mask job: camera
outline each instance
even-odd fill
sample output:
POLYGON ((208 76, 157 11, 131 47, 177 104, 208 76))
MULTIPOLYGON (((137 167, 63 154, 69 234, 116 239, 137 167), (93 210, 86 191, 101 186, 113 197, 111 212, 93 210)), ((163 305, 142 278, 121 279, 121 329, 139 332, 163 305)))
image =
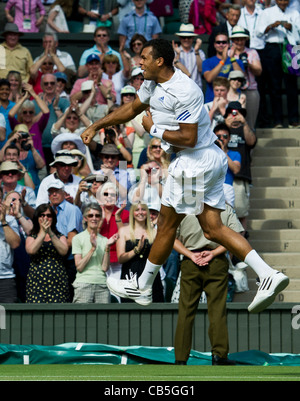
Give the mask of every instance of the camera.
POLYGON ((113 142, 116 136, 116 134, 114 130, 110 128, 109 129, 105 129, 105 136, 108 140, 113 142))
POLYGON ((237 110, 232 110, 231 112, 232 116, 237 116, 238 112, 237 110))
POLYGON ((20 132, 21 136, 21 139, 27 139, 29 136, 29 134, 25 132, 20 132))
POLYGON ((248 66, 248 56, 246 52, 242 53, 239 56, 239 58, 242 62, 245 68, 245 70, 248 66))
POLYGON ((91 188, 93 184, 91 183, 87 183, 86 186, 89 190, 91 188))

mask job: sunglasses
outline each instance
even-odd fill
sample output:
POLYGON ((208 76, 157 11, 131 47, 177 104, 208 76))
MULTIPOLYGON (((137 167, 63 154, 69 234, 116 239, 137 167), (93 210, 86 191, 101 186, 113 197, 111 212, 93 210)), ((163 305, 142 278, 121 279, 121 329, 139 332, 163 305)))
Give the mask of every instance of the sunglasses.
POLYGON ((112 197, 116 197, 116 194, 105 192, 102 194, 107 197, 109 196, 112 197))
POLYGON ((49 213, 41 213, 40 217, 43 217, 52 218, 52 215, 49 213))
POLYGON ((21 113, 26 115, 28 114, 31 115, 35 114, 34 113, 34 111, 30 110, 29 111, 25 110, 21 113))
POLYGON ((137 42, 133 43, 133 46, 141 46, 144 44, 141 42, 137 42))
POLYGON ((44 85, 47 86, 54 86, 56 82, 52 81, 50 82, 44 82, 44 85))
POLYGON ((53 63, 51 62, 44 62, 43 65, 53 65, 53 63))
POLYGON ((219 44, 217 45, 224 44, 222 45, 228 44, 228 41, 215 41, 215 44, 219 44))
POLYGON ((78 121, 78 118, 73 116, 69 116, 65 119, 70 120, 78 121))
POLYGON ((221 134, 217 135, 218 139, 225 138, 223 139, 228 139, 228 135, 226 134, 221 134))
POLYGON ((87 214, 87 218, 95 218, 93 217, 97 218, 101 218, 101 215, 97 213, 95 214, 87 214))
POLYGON ((106 37, 109 35, 105 34, 98 34, 95 36, 100 37, 106 37))
POLYGON ((244 80, 241 78, 231 78, 230 80, 238 81, 239 83, 243 83, 244 80))
POLYGON ((20 172, 16 170, 11 170, 9 171, 2 171, 1 174, 4 175, 11 175, 9 174, 13 175, 16 175, 20 172))
POLYGON ((161 149, 161 145, 153 145, 152 144, 151 149, 161 149))

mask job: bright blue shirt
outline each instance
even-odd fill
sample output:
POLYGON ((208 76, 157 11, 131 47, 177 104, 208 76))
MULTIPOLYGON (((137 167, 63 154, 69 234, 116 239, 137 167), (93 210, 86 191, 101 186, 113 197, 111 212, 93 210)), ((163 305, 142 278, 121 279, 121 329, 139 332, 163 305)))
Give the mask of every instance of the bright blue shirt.
MULTIPOLYGON (((239 161, 241 164, 241 155, 239 152, 231 150, 228 150, 227 154, 233 162, 234 161, 239 161)), ((227 171, 225 178, 225 183, 231 185, 233 185, 234 175, 232 171, 228 168, 227 171)))
MULTIPOLYGON (((213 56, 203 61, 202 66, 202 73, 203 77, 206 71, 210 71, 214 68, 219 64, 220 60, 217 56, 213 56)), ((230 72, 233 71, 232 63, 230 62, 230 58, 228 57, 218 76, 224 77, 228 78, 230 72)), ((207 103, 213 101, 214 97, 213 88, 213 84, 206 81, 205 103, 207 103)), ((242 61, 238 59, 236 59, 236 61, 242 70, 243 71, 244 71, 244 67, 242 61)))

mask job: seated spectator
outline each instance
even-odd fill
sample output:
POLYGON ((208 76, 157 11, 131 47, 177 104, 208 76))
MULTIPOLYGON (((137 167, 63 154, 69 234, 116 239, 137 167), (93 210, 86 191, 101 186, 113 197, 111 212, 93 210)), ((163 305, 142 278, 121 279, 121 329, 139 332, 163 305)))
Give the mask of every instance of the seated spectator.
POLYGON ((66 193, 66 198, 68 202, 73 203, 73 199, 75 198, 80 180, 81 179, 72 173, 72 168, 78 164, 77 160, 74 157, 68 150, 59 150, 55 155, 55 160, 51 163, 50 167, 55 167, 56 171, 46 177, 42 180, 38 191, 37 198, 36 202, 37 206, 43 203, 49 203, 48 188, 51 182, 55 182, 56 183, 58 179, 64 184, 64 188, 66 193))
POLYGON ((15 104, 14 102, 9 99, 10 93, 10 84, 8 80, 6 79, 0 79, 0 148, 2 148, 11 131, 11 129, 8 116, 9 112, 11 109, 15 104))
POLYGON ((85 177, 80 181, 74 203, 76 205, 82 210, 92 203, 98 202, 96 196, 98 190, 107 180, 106 176, 99 174, 91 173, 85 177))
MULTIPOLYGON (((120 207, 117 206, 118 196, 119 198, 118 189, 113 183, 105 182, 97 192, 96 196, 98 202, 102 208, 103 212, 103 222, 100 230, 100 234, 107 238, 109 238, 118 233, 121 227, 129 222, 129 211, 125 209, 125 203, 120 207)), ((121 264, 119 263, 116 251, 116 246, 117 245, 113 244, 110 249, 110 264, 109 268, 106 272, 107 276, 111 276, 115 277, 119 279, 121 274, 121 264)))
POLYGON ((26 303, 64 303, 69 302, 69 294, 67 273, 63 261, 68 251, 68 247, 66 237, 59 232, 56 226, 57 220, 56 214, 49 204, 41 204, 35 211, 33 219, 33 228, 30 235, 26 239, 26 250, 31 259, 29 271, 27 276, 26 291, 26 303))
POLYGON ((260 58, 258 52, 254 49, 246 47, 246 43, 250 38, 247 30, 239 26, 235 26, 232 31, 230 38, 235 46, 235 55, 243 61, 245 70, 245 76, 247 81, 247 85, 244 91, 247 100, 246 105, 247 115, 247 119, 250 126, 253 130, 256 126, 256 122, 259 110, 260 102, 260 96, 258 90, 258 84, 256 80, 261 76, 262 72, 262 66, 260 58))
POLYGON ((19 30, 16 24, 10 22, 5 25, 2 35, 4 38, 4 42, 0 46, 1 50, 2 48, 3 55, 1 56, 2 64, 0 71, 0 78, 6 78, 8 73, 12 70, 20 72, 22 78, 22 82, 28 82, 30 76, 29 71, 32 64, 32 57, 30 52, 27 48, 22 46, 19 42, 19 38, 22 34, 19 30))
POLYGON ((24 184, 34 189, 36 193, 40 184, 39 171, 45 166, 45 162, 38 150, 34 147, 33 138, 30 133, 28 127, 24 124, 19 124, 15 126, 14 131, 10 135, 6 143, 0 152, 0 160, 9 160, 18 163, 24 174, 24 184))
MULTIPOLYGON (((121 264, 121 279, 135 275, 140 276, 143 271, 153 242, 156 235, 156 230, 152 228, 149 211, 147 205, 140 202, 131 206, 130 211, 129 225, 124 226, 119 229, 119 238, 116 246, 118 259, 121 264)), ((152 291, 153 302, 164 302, 163 287, 159 273, 156 277, 152 287, 153 293, 152 291)), ((122 303, 131 302, 123 298, 121 301, 122 303)))
POLYGON ((88 70, 88 76, 85 78, 77 79, 74 84, 73 88, 70 94, 71 103, 82 97, 81 88, 83 82, 90 80, 94 81, 96 90, 96 102, 99 104, 108 104, 107 98, 115 103, 116 97, 116 92, 113 83, 109 80, 103 79, 103 72, 101 68, 101 64, 99 56, 95 54, 92 54, 87 57, 86 62, 86 66, 88 70))
POLYGON ((62 72, 57 72, 54 74, 57 80, 56 91, 59 96, 60 97, 64 98, 69 99, 69 95, 66 91, 66 86, 68 82, 68 79, 66 74, 62 72))
MULTIPOLYGON (((144 112, 137 116, 132 120, 124 124, 126 129, 133 129, 134 135, 131 140, 132 144, 132 163, 135 168, 137 168, 140 155, 143 149, 148 145, 150 138, 149 134, 145 130, 142 125, 142 119, 145 114, 144 112)), ((131 102, 135 99, 136 95, 136 91, 134 87, 130 85, 127 85, 121 89, 121 104, 125 104, 131 102)), ((131 137, 131 134, 127 133, 126 136, 129 140, 129 134, 131 137)))
MULTIPOLYGON (((70 53, 69 53, 64 50, 63 51, 59 49, 59 42, 56 33, 48 33, 46 32, 43 37, 42 47, 44 48, 44 53, 34 59, 35 64, 39 58, 43 57, 45 50, 51 48, 51 52, 55 54, 59 59, 62 64, 65 68, 64 72, 68 78, 68 83, 67 88, 68 92, 71 89, 76 72, 76 68, 75 63, 70 53)), ((54 66, 54 70, 58 70, 57 66, 54 66)))
POLYGON ((56 0, 51 4, 47 20, 47 23, 45 28, 45 32, 50 33, 69 33, 69 27, 68 29, 67 19, 71 14, 73 5, 73 1, 60 0, 56 0))
POLYGON ((223 185, 226 202, 232 207, 234 208, 235 204, 235 195, 233 185, 235 175, 239 173, 241 168, 241 154, 238 152, 228 148, 228 144, 230 141, 230 131, 226 124, 223 123, 216 126, 214 130, 215 133, 218 138, 217 142, 220 148, 223 150, 227 157, 228 164, 228 168, 224 183, 223 185))
POLYGON ((29 84, 24 84, 24 88, 25 92, 21 99, 15 104, 9 112, 8 117, 9 117, 10 125, 13 130, 19 124, 25 124, 32 135, 33 139, 34 146, 39 152, 43 159, 45 160, 45 156, 43 151, 42 142, 42 138, 49 119, 49 109, 46 103, 34 92, 33 87, 29 84), (31 97, 35 100, 41 111, 39 113, 35 114, 35 104, 28 99, 31 97), (16 120, 15 115, 17 114, 18 118, 16 120))
POLYGON ((21 196, 18 192, 10 191, 5 195, 4 203, 6 207, 6 211, 7 215, 12 216, 16 219, 18 228, 18 233, 20 237, 20 245, 16 248, 14 250, 13 266, 16 277, 15 277, 17 293, 17 297, 19 302, 25 302, 26 298, 25 296, 26 292, 26 281, 29 268, 30 264, 30 260, 29 256, 26 251, 25 246, 25 242, 26 238, 30 233, 33 227, 32 219, 26 218, 23 214, 21 200, 21 196))
POLYGON ((133 129, 118 125, 99 130, 100 142, 102 144, 112 144, 116 146, 120 153, 119 161, 127 161, 127 168, 132 168, 132 156, 131 152, 133 139, 133 129))
POLYGON ((74 258, 71 252, 73 237, 82 231, 82 214, 79 208, 67 201, 67 196, 63 182, 58 179, 48 183, 47 190, 49 198, 50 204, 56 213, 57 219, 57 230, 65 236, 67 240, 68 249, 68 253, 64 261, 66 268, 68 278, 70 298, 72 302, 74 290, 73 289, 72 284, 75 279, 76 273, 74 258))
POLYGON ((14 251, 20 244, 21 240, 19 236, 17 222, 13 216, 7 214, 7 208, 3 201, 3 191, 1 186, 0 189, 0 219, 1 223, 0 228, 0 247, 1 251, 0 268, 0 303, 17 303, 17 294, 15 278, 15 274, 13 266, 14 251))
POLYGON ((6 78, 9 82, 10 86, 10 91, 9 100, 16 103, 22 96, 22 83, 21 74, 17 71, 9 71, 6 78))
POLYGON ((2 187, 4 197, 8 192, 15 191, 21 194, 22 204, 23 209, 24 213, 27 217, 32 218, 36 207, 36 196, 34 191, 32 188, 18 184, 18 180, 19 181, 23 175, 22 171, 17 163, 9 161, 3 161, 0 166, 0 180, 2 180, 2 187))
MULTIPOLYGON (((39 94, 39 97, 45 102, 49 109, 50 113, 47 125, 43 133, 42 144, 46 162, 47 168, 53 161, 53 156, 51 150, 51 145, 53 138, 51 134, 51 129, 53 125, 61 116, 65 111, 69 107, 70 103, 68 99, 59 97, 56 90, 57 81, 55 74, 43 74, 41 81, 41 85, 43 92, 39 94)), ((39 113, 41 109, 36 98, 34 101, 36 113, 39 113)))
POLYGON ((168 169, 170 162, 170 157, 162 148, 160 139, 153 137, 150 141, 148 147, 143 150, 140 157, 139 161, 138 168, 147 161, 156 161, 162 168, 163 169, 162 180, 166 180, 168 173, 168 169))
POLYGON ((46 45, 44 54, 37 59, 33 64, 30 69, 30 79, 29 83, 33 85, 33 88, 36 94, 39 94, 43 92, 41 85, 41 77, 46 74, 55 74, 56 72, 60 72, 64 73, 66 68, 62 63, 57 55, 50 42, 46 45))
POLYGON ((77 161, 78 163, 76 167, 73 167, 73 173, 76 177, 77 176, 82 179, 82 178, 91 173, 91 170, 88 165, 86 155, 77 149, 74 149, 70 150, 70 152, 74 157, 77 161))
POLYGON ((41 0, 33 0, 27 3, 15 0, 8 0, 8 1, 5 7, 5 12, 8 23, 14 23, 17 25, 19 32, 24 32, 35 33, 39 32, 40 27, 43 21, 46 12, 41 0), (14 18, 10 13, 11 9, 14 9, 14 18), (37 9, 39 13, 39 19, 36 18, 36 13, 37 9))
POLYGON ((97 54, 102 62, 105 55, 114 55, 118 57, 121 67, 123 68, 121 55, 109 45, 110 37, 110 31, 107 27, 100 26, 96 28, 94 35, 94 40, 95 44, 92 48, 86 49, 82 54, 79 63, 78 73, 78 77, 81 78, 87 76, 89 72, 86 66, 86 62, 88 57, 92 54, 97 54))
POLYGON ((148 205, 157 205, 157 208, 160 209, 162 190, 162 171, 161 166, 158 162, 153 160, 154 161, 149 161, 142 165, 140 169, 140 181, 136 184, 132 186, 129 192, 128 197, 130 203, 133 204, 140 202, 144 203, 148 205))
POLYGON ((231 71, 228 78, 230 86, 227 95, 227 102, 237 101, 241 104, 243 108, 246 108, 246 97, 245 93, 242 93, 241 89, 245 84, 246 82, 244 73, 240 71, 231 71))
POLYGON ((140 88, 140 87, 144 81, 144 77, 142 69, 140 67, 136 67, 132 69, 130 81, 130 85, 134 87, 137 92, 140 88))
POLYGON ((205 95, 205 104, 213 100, 213 89, 212 84, 214 80, 217 76, 222 76, 228 78, 230 71, 235 70, 239 70, 244 72, 244 68, 243 64, 241 60, 237 59, 233 56, 234 49, 229 47, 228 35, 224 33, 218 33, 215 39, 214 45, 216 50, 216 55, 207 59, 203 61, 202 66, 202 70, 203 76, 206 81, 207 85, 205 95))
POLYGON ((102 208, 96 203, 92 203, 84 209, 83 216, 84 231, 72 238, 72 252, 74 256, 77 273, 75 281, 73 282, 74 294, 73 303, 110 303, 110 293, 106 284, 106 272, 109 268, 110 256, 110 246, 115 243, 119 234, 114 234, 109 240, 98 233, 102 222, 102 208))
POLYGON ((201 49, 202 41, 194 31, 194 26, 191 24, 180 24, 179 32, 175 34, 179 37, 180 42, 180 46, 176 45, 173 41, 173 47, 175 51, 175 56, 174 63, 175 67, 180 68, 180 63, 186 68, 188 73, 187 75, 196 82, 199 87, 202 88, 202 80, 201 76, 202 70, 202 61, 206 59, 205 53, 201 49), (194 47, 193 43, 195 38, 197 38, 194 47))
POLYGON ((142 48, 146 41, 145 37, 141 34, 137 33, 132 36, 132 37, 129 44, 130 51, 135 55, 131 56, 131 68, 140 67, 141 53, 142 48))
POLYGON ((114 144, 105 144, 101 150, 100 155, 102 162, 101 169, 95 173, 102 174, 108 177, 108 181, 112 183, 118 188, 119 194, 119 202, 120 204, 127 200, 127 194, 132 184, 130 175, 127 169, 127 162, 126 164, 126 168, 120 168, 119 162, 120 156, 120 152, 114 144))
POLYGON ((120 53, 122 57, 123 65, 123 70, 121 67, 118 57, 114 55, 105 55, 102 62, 103 76, 104 79, 108 79, 112 81, 114 85, 116 92, 116 104, 120 105, 121 101, 121 89, 125 86, 127 82, 130 78, 131 68, 130 64, 130 60, 125 55, 123 50, 120 53))
POLYGON ((121 48, 129 48, 130 41, 135 33, 138 33, 143 35, 147 41, 158 38, 162 30, 158 19, 152 12, 147 9, 146 4, 147 0, 134 0, 135 9, 130 12, 125 16, 121 19, 117 33, 119 34, 119 44, 121 48))
POLYGON ((207 103, 206 102, 204 106, 208 112, 211 122, 211 128, 213 129, 218 124, 224 122, 224 116, 228 102, 227 97, 230 85, 228 79, 224 77, 217 77, 213 82, 213 90, 214 96, 213 101, 207 103))

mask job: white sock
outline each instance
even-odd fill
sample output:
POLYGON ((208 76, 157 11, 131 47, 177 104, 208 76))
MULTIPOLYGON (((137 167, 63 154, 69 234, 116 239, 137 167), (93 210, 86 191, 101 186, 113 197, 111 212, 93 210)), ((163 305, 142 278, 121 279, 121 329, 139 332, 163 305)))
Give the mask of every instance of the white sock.
POLYGON ((147 286, 152 286, 156 276, 160 269, 161 265, 156 265, 147 260, 145 267, 142 274, 141 275, 138 279, 139 287, 140 289, 144 289, 147 286))
POLYGON ((259 256, 255 250, 251 250, 246 256, 244 262, 252 268, 258 276, 260 278, 264 278, 268 276, 273 273, 274 273, 274 269, 272 269, 269 265, 265 263, 261 257, 259 256))

